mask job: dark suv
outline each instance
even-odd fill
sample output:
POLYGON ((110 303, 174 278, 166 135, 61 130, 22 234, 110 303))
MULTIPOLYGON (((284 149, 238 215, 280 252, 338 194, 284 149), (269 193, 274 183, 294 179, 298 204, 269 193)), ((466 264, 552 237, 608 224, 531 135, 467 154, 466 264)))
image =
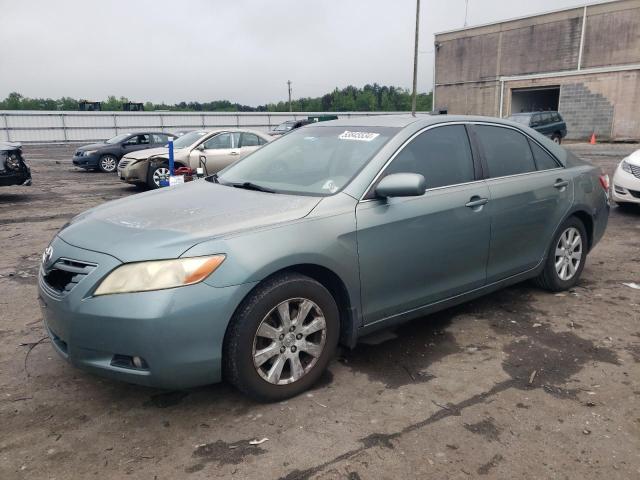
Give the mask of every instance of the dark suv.
POLYGON ((567 135, 566 125, 563 119, 559 113, 555 111, 546 111, 544 112, 533 112, 512 114, 508 119, 530 127, 546 136, 550 138, 556 143, 560 144, 562 139, 567 135))
POLYGON ((169 134, 158 132, 139 132, 135 133, 127 133, 118 135, 101 143, 97 143, 83 146, 78 148, 75 153, 73 159, 73 164, 78 167, 90 170, 98 169, 103 172, 115 172, 119 161, 124 155, 134 151, 165 146, 169 140, 175 138, 174 134, 169 134))

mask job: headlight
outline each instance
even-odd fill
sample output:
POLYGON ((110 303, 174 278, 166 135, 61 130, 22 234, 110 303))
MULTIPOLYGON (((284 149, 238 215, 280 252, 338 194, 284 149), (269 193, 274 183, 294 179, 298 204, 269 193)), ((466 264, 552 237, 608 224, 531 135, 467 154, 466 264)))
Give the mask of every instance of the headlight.
POLYGON ((110 294, 140 292, 172 288, 194 284, 203 280, 216 270, 224 261, 225 255, 215 255, 213 256, 197 257, 168 260, 153 261, 125 264, 112 271, 100 284, 94 295, 105 295, 110 294))
POLYGON ((629 173, 633 173, 631 168, 630 164, 623 160, 621 164, 622 169, 627 172, 629 173))
POLYGON ((95 153, 98 150, 92 150, 88 151, 84 151, 83 156, 89 156, 95 153))

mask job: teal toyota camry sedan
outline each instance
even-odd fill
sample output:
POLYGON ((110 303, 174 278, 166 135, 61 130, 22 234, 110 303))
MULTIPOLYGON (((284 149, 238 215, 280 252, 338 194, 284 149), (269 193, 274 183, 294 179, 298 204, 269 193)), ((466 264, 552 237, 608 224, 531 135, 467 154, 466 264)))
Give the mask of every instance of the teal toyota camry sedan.
POLYGON ((57 352, 75 366, 107 377, 161 388, 178 389, 227 380, 243 392, 262 401, 276 401, 298 394, 312 386, 325 370, 339 343, 352 348, 362 335, 418 317, 429 322, 428 314, 531 278, 548 291, 566 290, 577 283, 589 254, 605 232, 609 214, 608 177, 542 135, 521 124, 486 117, 406 115, 352 118, 305 126, 265 146, 219 173, 202 180, 116 200, 82 213, 59 231, 43 254, 39 278, 39 295, 46 329, 57 352))

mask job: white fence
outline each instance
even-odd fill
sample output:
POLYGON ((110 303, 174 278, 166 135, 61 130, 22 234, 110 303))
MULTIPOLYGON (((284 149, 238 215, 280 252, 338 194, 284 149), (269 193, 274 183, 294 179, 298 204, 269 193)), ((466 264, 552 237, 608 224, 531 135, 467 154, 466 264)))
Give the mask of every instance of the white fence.
POLYGON ((156 112, 81 112, 59 111, 0 111, 0 141, 10 141, 28 143, 48 143, 81 142, 107 139, 121 133, 146 129, 171 133, 183 130, 224 127, 244 127, 267 131, 286 120, 306 118, 311 115, 337 115, 341 118, 360 116, 382 115, 402 112, 269 112, 156 112))

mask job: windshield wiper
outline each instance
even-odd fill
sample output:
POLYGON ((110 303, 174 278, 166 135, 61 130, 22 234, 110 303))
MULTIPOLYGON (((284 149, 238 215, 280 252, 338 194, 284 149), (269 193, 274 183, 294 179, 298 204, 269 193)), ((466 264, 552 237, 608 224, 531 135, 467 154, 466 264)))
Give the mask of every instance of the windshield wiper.
POLYGON ((216 173, 212 174, 212 175, 205 177, 205 180, 211 182, 216 183, 220 183, 218 179, 218 174, 216 173))
POLYGON ((276 193, 275 190, 270 189, 251 182, 245 182, 241 183, 235 183, 231 185, 236 188, 242 188, 244 189, 257 191, 269 193, 276 193))

